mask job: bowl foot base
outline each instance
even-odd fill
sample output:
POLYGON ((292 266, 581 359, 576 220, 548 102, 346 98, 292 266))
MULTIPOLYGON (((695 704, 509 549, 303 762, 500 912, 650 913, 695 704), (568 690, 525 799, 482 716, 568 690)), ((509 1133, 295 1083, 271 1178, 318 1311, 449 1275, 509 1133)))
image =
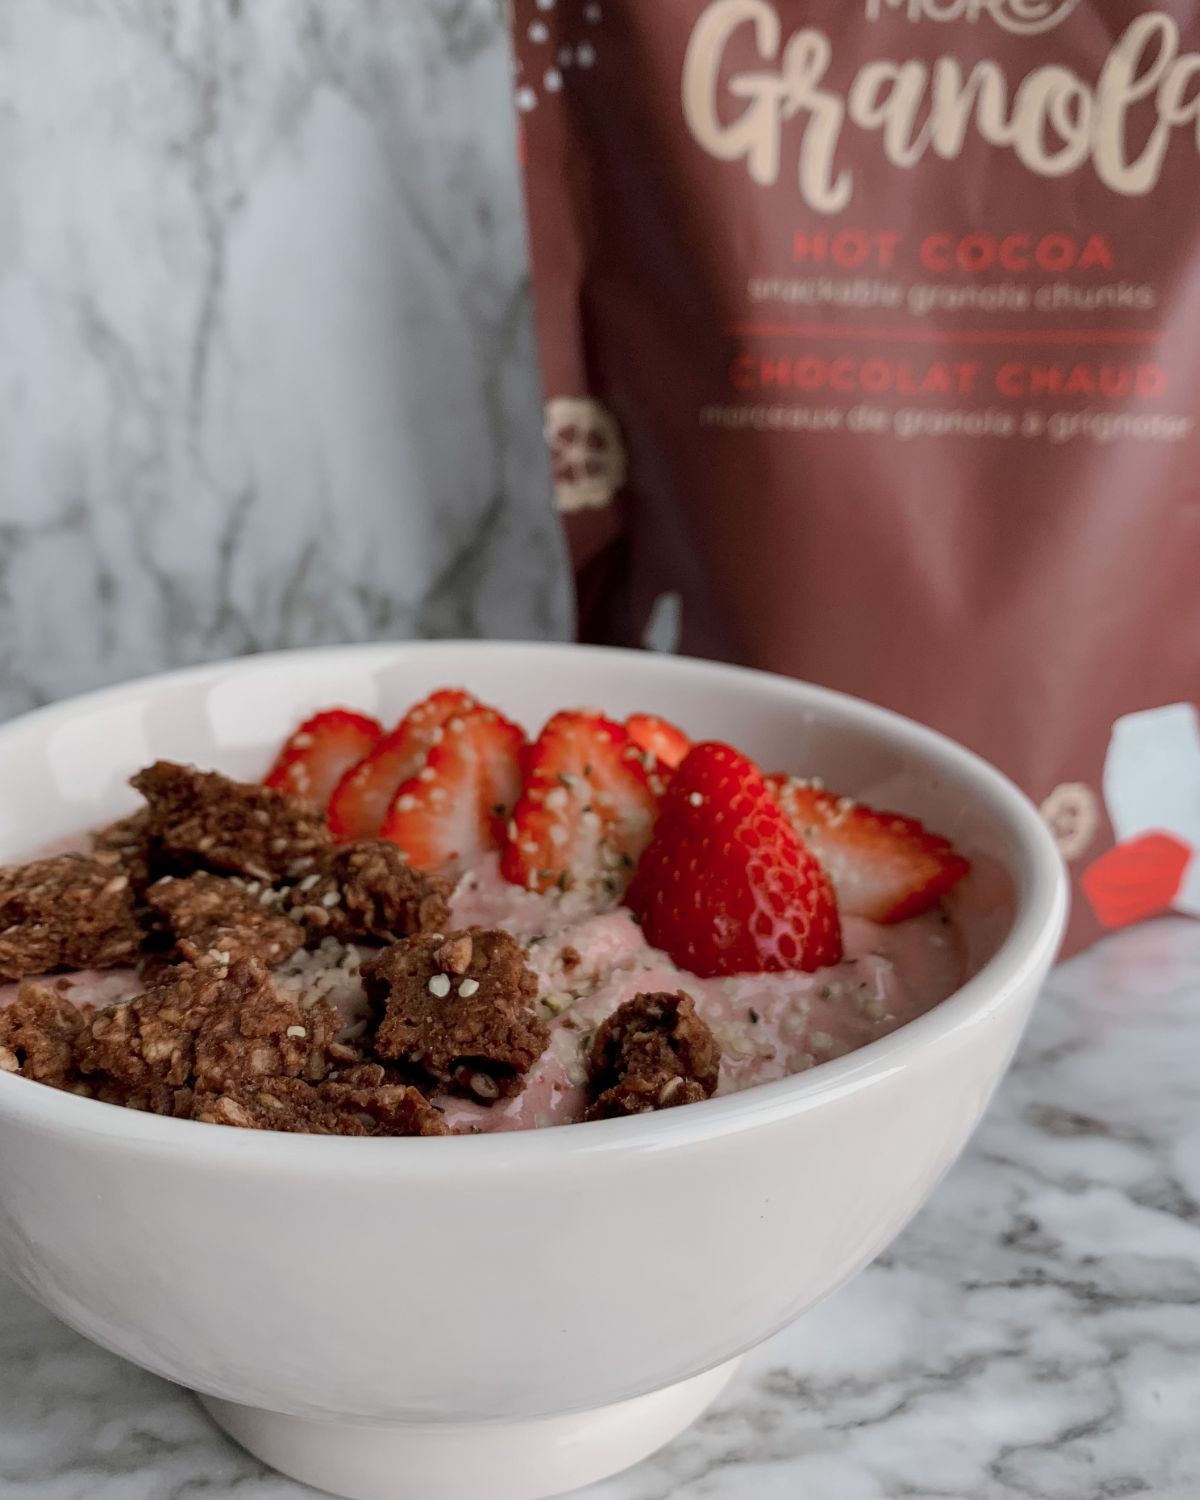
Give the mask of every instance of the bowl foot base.
POLYGON ((479 1500, 540 1500, 594 1482, 638 1462, 682 1432, 718 1397, 741 1362, 737 1359, 695 1378, 632 1400, 584 1412, 512 1423, 370 1425, 291 1417, 204 1396, 199 1400, 220 1428, 262 1462, 291 1477, 348 1500, 479 1500))

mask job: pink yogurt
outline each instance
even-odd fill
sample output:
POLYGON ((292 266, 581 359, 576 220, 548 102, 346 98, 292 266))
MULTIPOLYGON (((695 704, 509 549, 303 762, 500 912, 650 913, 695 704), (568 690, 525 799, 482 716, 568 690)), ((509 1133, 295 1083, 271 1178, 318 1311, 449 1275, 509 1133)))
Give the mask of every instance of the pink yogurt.
POLYGON ((592 1033, 618 1006, 642 992, 687 990, 715 1036, 723 1054, 717 1093, 726 1094, 794 1074, 886 1035, 945 999, 964 981, 965 957, 958 930, 938 911, 888 928, 853 917, 842 922, 846 957, 842 963, 810 973, 751 974, 704 980, 676 967, 664 953, 650 946, 626 909, 599 911, 576 893, 536 895, 502 880, 495 856, 488 856, 461 881, 452 901, 453 926, 501 926, 530 943, 528 962, 539 978, 540 1007, 551 1019, 551 1041, 519 1096, 489 1108, 458 1099, 440 1099, 451 1127, 489 1131, 559 1124, 579 1118, 584 1105, 585 1057, 592 1033), (561 953, 571 947, 582 957, 577 966, 564 968, 561 953))
MULTIPOLYGON (((528 944, 528 963, 539 979, 539 1009, 550 1023, 550 1041, 518 1096, 490 1107, 448 1096, 438 1099, 452 1128, 473 1132, 506 1131, 566 1123, 581 1118, 585 1104, 586 1057, 595 1028, 623 1003, 642 992, 687 990, 715 1036, 723 1055, 717 1093, 727 1094, 794 1074, 867 1044, 931 1009, 962 984, 968 965, 960 928, 938 911, 891 927, 851 918, 842 921, 846 960, 812 973, 747 974, 723 979, 701 979, 675 966, 666 954, 650 946, 626 909, 601 909, 580 893, 537 895, 502 880, 496 855, 488 855, 460 881, 452 900, 452 926, 503 927, 528 944), (580 962, 564 966, 565 949, 575 949, 580 962)), ((301 954, 279 971, 279 982, 311 1001, 322 995, 338 1005, 349 1023, 361 1023, 366 1007, 353 952, 329 942, 315 953, 301 954)), ((103 1006, 128 997, 142 988, 132 969, 62 975, 48 979, 77 1002, 103 1006)), ((0 1006, 15 996, 17 985, 0 985, 0 1006)))

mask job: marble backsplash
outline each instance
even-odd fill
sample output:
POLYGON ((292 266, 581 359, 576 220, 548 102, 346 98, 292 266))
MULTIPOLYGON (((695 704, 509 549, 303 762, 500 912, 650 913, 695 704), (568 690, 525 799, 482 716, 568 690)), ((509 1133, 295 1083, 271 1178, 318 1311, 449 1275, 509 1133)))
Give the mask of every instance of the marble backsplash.
POLYGON ((569 593, 544 456, 510 100, 510 75, 500 0, 0 0, 0 717, 87 687, 192 661, 288 645, 418 635, 564 635, 569 627, 569 593))

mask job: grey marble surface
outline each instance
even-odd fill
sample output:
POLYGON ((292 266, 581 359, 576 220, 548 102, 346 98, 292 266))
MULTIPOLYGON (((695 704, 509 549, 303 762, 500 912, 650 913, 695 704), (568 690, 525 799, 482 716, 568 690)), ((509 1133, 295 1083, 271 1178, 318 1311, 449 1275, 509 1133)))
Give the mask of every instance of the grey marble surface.
POLYGON ((0 717, 70 692, 177 664, 284 645, 416 635, 561 635, 569 629, 566 578, 546 470, 513 137, 510 74, 500 0, 0 0, 0 717))
MULTIPOLYGON (((884 1257, 847 1288, 752 1355, 734 1385, 702 1422, 658 1455, 587 1493, 591 1500, 1084 1500, 1196 1500, 1200 1485, 1200 924, 1172 919, 1110 940, 1056 972, 1014 1066, 968 1151, 924 1211, 884 1257)), ((265 1472, 217 1433, 188 1396, 85 1343, 4 1283, 0 1283, 0 1492, 6 1500, 184 1500, 234 1495, 243 1500, 299 1500, 314 1492, 265 1472)))

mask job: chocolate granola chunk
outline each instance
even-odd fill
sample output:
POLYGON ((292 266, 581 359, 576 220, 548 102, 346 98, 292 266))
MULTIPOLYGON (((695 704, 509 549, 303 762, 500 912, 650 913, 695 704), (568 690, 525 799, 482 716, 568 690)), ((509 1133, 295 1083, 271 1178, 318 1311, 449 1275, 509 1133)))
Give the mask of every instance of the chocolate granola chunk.
POLYGON ((93 858, 119 872, 127 874, 135 896, 140 896, 160 871, 158 867, 163 861, 150 836, 148 809, 143 808, 134 814, 93 831, 90 836, 93 858))
POLYGON ((385 840, 368 839, 341 846, 325 859, 319 870, 304 877, 289 893, 288 904, 295 919, 304 923, 314 943, 330 935, 344 941, 369 941, 391 943, 420 931, 444 931, 449 923, 449 896, 453 883, 444 877, 412 870, 397 846, 385 840))
POLYGON ((305 943, 305 930, 278 910, 279 893, 260 882, 199 872, 184 878, 166 877, 151 886, 145 896, 147 906, 159 917, 176 946, 172 957, 194 962, 209 954, 227 964, 239 958, 256 957, 268 967, 276 967, 305 943))
POLYGON ((132 962, 142 944, 143 932, 137 918, 129 876, 93 858, 69 854, 0 869, 0 979, 14 979, 61 969, 108 968, 132 962))
POLYGON ((641 1113, 701 1101, 715 1093, 721 1053, 707 1024, 696 1015, 693 1000, 685 992, 640 994, 619 1007, 598 1029, 591 1048, 589 1085, 593 1101, 584 1118, 591 1120, 641 1113))
POLYGON ((324 1001, 305 1007, 281 993, 268 981, 247 999, 223 1009, 210 1012, 196 1034, 194 1075, 197 1091, 219 1092, 234 1084, 248 1083, 263 1078, 302 1078, 314 1083, 324 1078, 333 1063, 357 1061, 357 1051, 336 1041, 343 1024, 336 1010, 324 1001))
POLYGON ((403 1084, 357 1084, 338 1081, 313 1084, 294 1079, 277 1078, 229 1086, 223 1092, 198 1094, 192 1103, 192 1118, 206 1122, 263 1130, 349 1136, 430 1136, 450 1133, 440 1114, 416 1088, 403 1084))
POLYGON ((188 868, 233 873, 268 882, 299 878, 311 871, 330 848, 330 837, 321 814, 297 798, 272 788, 233 781, 221 775, 160 760, 131 778, 131 784, 147 798, 150 836, 157 841, 168 858, 188 868))
POLYGON ((524 964, 521 946, 504 931, 476 928, 444 936, 423 933, 395 944, 363 968, 368 997, 385 1010, 373 1042, 376 1054, 423 1072, 438 1085, 455 1088, 478 1101, 488 1102, 517 1093, 523 1076, 542 1053, 548 1041, 548 1027, 534 1012, 538 980, 524 964))
POLYGON ((334 1041, 341 1023, 333 1008, 323 1004, 307 1008, 277 992, 267 968, 253 959, 226 965, 218 963, 183 964, 169 970, 157 984, 130 1001, 101 1010, 92 1019, 79 1051, 80 1070, 94 1081, 98 1098, 160 1113, 186 1113, 194 1090, 219 1092, 225 1087, 264 1077, 322 1078, 336 1060, 357 1061, 357 1053, 334 1041))
POLYGON ((0 1071, 13 1072, 60 1089, 78 1089, 81 1083, 75 1055, 89 1016, 65 996, 49 985, 26 982, 20 986, 16 999, 0 1011, 0 1071))
POLYGON ((175 967, 147 991, 125 1003, 103 1008, 93 1018, 80 1048, 80 1065, 84 1074, 94 1078, 99 1097, 156 1112, 172 1112, 169 1106, 174 1091, 189 1086, 193 1075, 196 1035, 210 1011, 238 1004, 263 982, 265 974, 258 966, 240 965, 231 973, 216 966, 187 966, 175 967))

